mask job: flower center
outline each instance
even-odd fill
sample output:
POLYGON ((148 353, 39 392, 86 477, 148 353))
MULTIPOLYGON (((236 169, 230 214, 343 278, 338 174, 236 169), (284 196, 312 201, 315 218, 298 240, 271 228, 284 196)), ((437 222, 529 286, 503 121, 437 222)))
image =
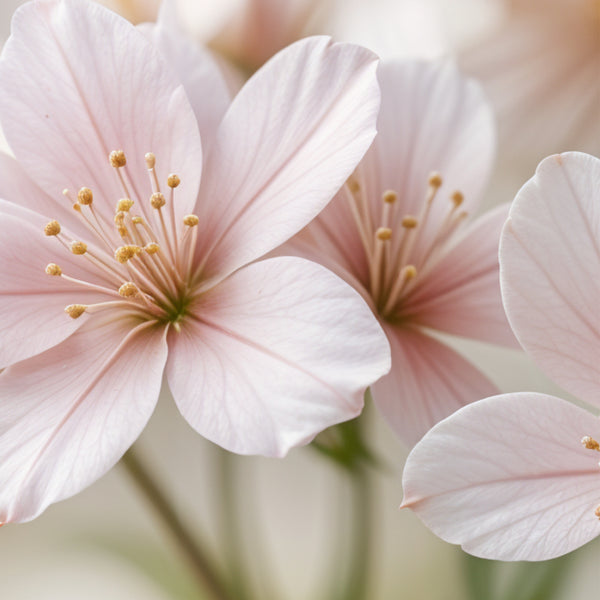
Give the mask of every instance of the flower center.
MULTIPOLYGON (((591 437, 589 436, 584 436, 581 440, 582 445, 587 449, 595 451, 600 452, 600 443, 591 437)), ((600 505, 598 505, 594 512, 595 516, 600 519, 600 505)))
POLYGON ((381 198, 382 208, 380 222, 374 222, 369 201, 360 183, 354 178, 349 179, 345 187, 348 199, 367 259, 369 274, 368 288, 381 316, 389 320, 397 320, 401 307, 423 279, 432 269, 447 249, 457 230, 468 214, 459 208, 463 202, 463 194, 457 191, 451 195, 446 214, 439 224, 431 226, 431 209, 442 183, 442 176, 433 172, 428 179, 427 190, 418 215, 404 214, 398 209, 397 192, 388 189, 381 198))
POLYGON ((115 299, 90 305, 71 304, 64 310, 71 318, 78 318, 85 312, 90 313, 115 308, 139 315, 148 320, 172 323, 178 331, 190 301, 192 289, 191 280, 193 257, 196 242, 198 219, 197 215, 188 215, 183 220, 184 227, 181 233, 177 233, 174 205, 175 189, 180 185, 180 178, 174 174, 168 175, 167 184, 169 189, 168 200, 161 191, 155 168, 156 159, 153 153, 147 153, 145 157, 152 193, 148 201, 150 211, 141 210, 151 218, 131 214, 136 202, 130 196, 126 168, 127 163, 124 151, 118 150, 109 154, 109 161, 117 174, 124 196, 116 202, 114 218, 111 223, 95 206, 96 202, 92 190, 86 187, 80 189, 76 197, 68 190, 63 191, 64 196, 72 203, 72 207, 90 234, 88 242, 72 239, 64 233, 58 221, 50 221, 44 228, 45 235, 55 237, 67 252, 80 256, 90 274, 94 274, 94 283, 68 276, 57 263, 49 263, 45 272, 51 276, 60 277, 85 289, 99 291, 115 299))

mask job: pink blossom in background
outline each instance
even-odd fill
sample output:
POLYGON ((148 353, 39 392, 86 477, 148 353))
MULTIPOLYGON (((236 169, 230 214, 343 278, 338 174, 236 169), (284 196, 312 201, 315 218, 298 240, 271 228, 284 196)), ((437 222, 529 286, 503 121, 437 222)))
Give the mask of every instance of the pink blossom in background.
POLYGON ((505 15, 490 32, 461 55, 461 65, 466 71, 481 80, 495 107, 499 120, 501 139, 510 155, 533 156, 537 162, 542 157, 566 148, 596 153, 600 152, 600 120, 597 115, 600 104, 600 11, 598 0, 501 0, 500 4, 505 6, 505 15))
POLYGON ((388 421, 405 442, 413 445, 430 427, 463 405, 495 392, 496 388, 482 373, 434 335, 436 331, 507 345, 516 344, 502 309, 498 278, 497 244, 509 208, 505 205, 472 222, 493 161, 495 137, 491 112, 477 84, 462 77, 454 66, 413 61, 383 64, 378 72, 383 98, 375 142, 349 181, 323 213, 291 242, 295 252, 322 263, 356 287, 367 301, 383 326, 392 347, 392 371, 372 387, 374 401, 388 421))
MULTIPOLYGON (((544 560, 564 554, 600 535, 600 419, 588 411, 551 396, 529 393, 515 393, 485 399, 461 410, 432 429, 411 452, 404 473, 404 501, 436 534, 478 556, 506 560, 544 560)), ((568 153, 547 158, 540 164, 535 176, 517 194, 502 236, 500 255, 503 298, 508 317, 520 342, 548 376, 584 401, 600 408, 600 229, 600 160, 582 153, 568 153)))
POLYGON ((16 159, 2 154, 0 160, 0 281, 0 523, 31 520, 53 502, 71 496, 105 473, 135 440, 154 411, 164 372, 180 412, 199 433, 233 452, 282 456, 293 446, 308 443, 319 430, 360 414, 365 388, 389 369, 389 348, 384 335, 357 292, 320 266, 299 258, 258 259, 301 229, 321 210, 354 168, 373 139, 379 99, 374 54, 356 46, 334 44, 326 37, 306 39, 283 51, 249 81, 230 105, 220 75, 170 27, 165 14, 154 30, 143 29, 156 46, 131 24, 98 5, 79 0, 28 3, 17 12, 0 63, 0 119, 16 159))

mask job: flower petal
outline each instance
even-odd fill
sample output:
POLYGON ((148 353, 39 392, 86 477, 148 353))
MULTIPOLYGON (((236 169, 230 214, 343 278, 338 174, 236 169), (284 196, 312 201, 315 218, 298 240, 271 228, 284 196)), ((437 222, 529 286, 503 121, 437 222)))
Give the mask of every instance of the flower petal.
POLYGON ((284 455, 292 447, 308 443, 317 433, 329 426, 356 416, 362 409, 365 388, 389 370, 389 346, 373 315, 355 291, 321 266, 298 258, 283 257, 264 260, 241 269, 204 295, 179 333, 171 332, 169 339, 170 354, 167 366, 168 380, 178 407, 191 425, 207 438, 227 449, 242 454, 284 455))
POLYGON ((554 397, 531 393, 499 395, 467 406, 433 428, 413 450, 407 461, 403 476, 404 494, 403 506, 413 509, 431 530, 448 542, 461 544, 466 551, 480 557, 504 560, 545 560, 567 553, 600 534, 600 521, 593 513, 600 500, 600 471, 597 453, 582 446, 580 439, 587 435, 600 439, 600 421, 587 411, 554 397))
POLYGON ((16 205, 0 200, 0 226, 2 230, 2 242, 0 246, 0 327, 0 369, 41 352, 59 343, 70 335, 85 321, 85 317, 75 320, 65 315, 64 308, 71 304, 88 304, 112 299, 104 294, 46 274, 46 266, 55 260, 66 275, 94 283, 103 283, 90 276, 82 265, 82 258, 65 251, 55 238, 45 236, 43 230, 47 220, 43 217, 16 205))
MULTIPOLYGON (((487 183, 495 153, 495 130, 492 112, 478 84, 462 75, 454 65, 447 62, 431 63, 415 60, 380 64, 378 76, 382 92, 382 103, 377 125, 379 133, 357 172, 357 177, 379 214, 384 204, 380 200, 386 190, 395 190, 399 196, 397 209, 401 215, 419 215, 427 190, 427 184, 430 173, 437 170, 442 176, 443 184, 431 209, 430 226, 435 228, 448 210, 449 196, 457 189, 465 195, 462 208, 472 213, 478 205, 482 191, 487 183)), ((423 235, 424 239, 431 239, 431 235, 423 235)))
POLYGON ((146 23, 138 26, 159 50, 184 86, 188 98, 196 116, 204 150, 208 151, 214 139, 218 127, 231 101, 231 97, 220 69, 210 52, 188 37, 186 33, 180 28, 176 18, 176 8, 171 0, 164 0, 161 7, 157 24, 146 23))
POLYGON ((384 328, 391 346, 392 354, 392 371, 376 383, 372 389, 374 402, 390 425, 407 445, 412 446, 435 424, 466 404, 496 393, 497 389, 484 375, 452 349, 420 331, 385 324, 384 328))
POLYGON ((122 455, 138 436, 152 413, 159 393, 167 349, 163 328, 140 325, 130 319, 103 319, 96 315, 62 344, 40 355, 8 368, 0 376, 0 523, 28 521, 36 517, 50 504, 75 494, 104 474, 122 455))
POLYGON ((508 323, 501 300, 499 281, 498 250, 501 229, 507 219, 509 204, 498 207, 473 223, 460 241, 436 263, 432 270, 423 276, 424 282, 418 285, 403 305, 403 314, 411 315, 421 325, 442 331, 484 341, 518 347, 516 339, 508 323))
POLYGON ((354 168, 368 147, 375 133, 375 120, 380 99, 375 75, 376 57, 365 49, 350 44, 332 44, 328 37, 313 37, 296 43, 279 53, 251 78, 234 100, 219 129, 215 146, 209 158, 196 212, 200 215, 199 256, 206 262, 204 270, 207 276, 224 276, 278 246, 307 224, 330 200, 354 168))
POLYGON ((536 174, 518 193, 502 236, 500 248, 501 284, 504 304, 510 322, 519 341, 545 373, 568 391, 586 401, 600 406, 600 314, 598 310, 600 301, 600 160, 580 153, 567 153, 545 159, 539 166, 536 174))
MULTIPOLYGON (((152 193, 144 156, 149 150, 156 154, 159 179, 163 183, 170 172, 177 172, 183 181, 177 192, 177 215, 190 213, 196 199, 202 162, 200 140, 194 115, 183 89, 157 51, 130 23, 98 5, 84 0, 55 0, 27 3, 16 12, 12 22, 12 34, 5 46, 0 61, 0 84, 12 92, 0 96, 0 116, 5 135, 18 160, 36 183, 50 195, 59 199, 64 188, 76 190, 83 186, 91 187, 99 201, 95 202, 96 209, 112 219, 115 202, 125 194, 113 169, 107 161, 111 150, 122 149, 126 152, 130 195, 139 202, 136 209, 144 212, 148 197, 152 193)), ((65 212, 71 208, 65 201, 65 212)))

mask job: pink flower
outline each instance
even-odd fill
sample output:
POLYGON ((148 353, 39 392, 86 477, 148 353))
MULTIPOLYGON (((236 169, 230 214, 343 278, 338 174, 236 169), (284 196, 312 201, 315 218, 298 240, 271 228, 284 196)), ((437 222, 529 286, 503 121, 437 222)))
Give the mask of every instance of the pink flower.
POLYGON ((386 332, 392 348, 392 372, 372 386, 374 401, 405 443, 413 444, 434 424, 463 405, 496 391, 492 383, 467 361, 435 336, 437 331, 499 343, 515 344, 502 308, 498 279, 497 247, 500 229, 507 215, 506 205, 470 223, 469 218, 477 209, 479 197, 492 165, 494 138, 491 114, 476 83, 463 79, 454 67, 414 62, 381 65, 379 77, 383 92, 376 140, 350 180, 325 211, 292 242, 296 251, 327 266, 357 288, 367 301, 386 332))
POLYGON ((194 70, 185 67, 194 59, 163 24, 150 34, 171 64, 129 23, 100 6, 80 0, 29 3, 15 14, 12 35, 0 60, 0 118, 17 160, 2 155, 0 168, 0 223, 3 231, 0 252, 0 462, 0 522, 31 520, 51 503, 75 494, 109 469, 140 434, 155 406, 164 373, 181 413, 198 432, 230 451, 280 456, 328 426, 359 414, 365 388, 389 369, 389 351, 384 335, 357 293, 320 266, 295 258, 256 260, 291 236, 319 212, 350 173, 372 140, 379 97, 372 53, 354 46, 332 44, 328 38, 307 39, 282 52, 251 79, 229 107, 216 71, 199 62, 194 70), (198 126, 208 141, 203 157, 198 126), (185 90, 173 73, 184 75, 185 90), (211 126, 225 113, 217 130, 211 126))
MULTIPOLYGON (((432 429, 411 452, 404 473, 404 506, 411 507, 436 534, 478 556, 506 560, 544 560, 567 553, 600 535, 600 420, 590 412, 552 396, 530 393, 513 393, 489 398, 464 408, 432 429)), ((500 254, 503 298, 508 317, 520 342, 545 372, 568 391, 596 407, 600 406, 600 324, 598 310, 600 299, 600 160, 585 154, 569 153, 544 159, 534 176, 517 195, 502 235, 500 254)))
POLYGON ((527 153, 536 157, 536 162, 542 157, 566 147, 595 152, 600 151, 600 120, 597 115, 600 101, 600 79, 598 75, 600 60, 600 13, 597 0, 502 0, 506 15, 492 31, 486 31, 483 39, 467 50, 461 58, 461 65, 469 73, 481 80, 494 105, 499 117, 501 139, 510 155, 527 153))

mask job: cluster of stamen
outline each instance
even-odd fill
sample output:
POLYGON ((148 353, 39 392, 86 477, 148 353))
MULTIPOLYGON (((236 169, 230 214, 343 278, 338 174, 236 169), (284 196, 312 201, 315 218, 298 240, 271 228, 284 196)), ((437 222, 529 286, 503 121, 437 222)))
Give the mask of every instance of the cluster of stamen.
POLYGON ((356 178, 351 177, 346 184, 346 192, 350 206, 367 259, 369 270, 368 288, 381 316, 391 320, 397 319, 403 303, 414 290, 418 281, 433 268, 448 246, 456 231, 468 214, 459 208, 463 202, 463 195, 457 191, 451 195, 446 215, 434 232, 428 231, 426 240, 423 233, 431 224, 431 208, 442 185, 442 178, 437 172, 429 175, 427 192, 418 215, 400 214, 397 208, 398 194, 392 190, 386 191, 381 198, 382 206, 380 222, 374 223, 370 203, 371 199, 367 197, 363 187, 356 178))
MULTIPOLYGON (((600 452, 600 443, 593 438, 589 436, 584 436, 581 440, 582 445, 589 450, 600 452)), ((600 505, 595 508, 594 515, 600 519, 600 505)), ((600 462, 599 465, 600 467, 600 462)))
POLYGON ((125 169, 127 162, 124 151, 119 150, 109 153, 109 163, 116 171, 124 196, 117 200, 113 223, 109 222, 103 213, 95 209, 96 202, 93 191, 86 187, 81 188, 74 197, 68 189, 62 193, 72 203, 72 207, 92 235, 93 244, 70 238, 64 233, 58 220, 50 221, 44 228, 45 235, 55 237, 67 251, 87 261, 101 283, 86 282, 66 275, 57 263, 49 263, 46 268, 46 274, 80 285, 84 289, 99 291, 111 296, 114 300, 88 305, 73 303, 64 309, 71 318, 77 318, 86 312, 90 313, 109 308, 119 307, 134 311, 149 320, 172 322, 177 330, 190 298, 193 262, 199 218, 195 215, 184 216, 181 232, 177 229, 174 206, 174 193, 181 181, 177 174, 169 175, 167 181, 169 191, 168 200, 161 191, 155 167, 156 159, 152 152, 145 155, 151 190, 147 206, 141 205, 141 214, 131 214, 136 202, 131 198, 125 169))

